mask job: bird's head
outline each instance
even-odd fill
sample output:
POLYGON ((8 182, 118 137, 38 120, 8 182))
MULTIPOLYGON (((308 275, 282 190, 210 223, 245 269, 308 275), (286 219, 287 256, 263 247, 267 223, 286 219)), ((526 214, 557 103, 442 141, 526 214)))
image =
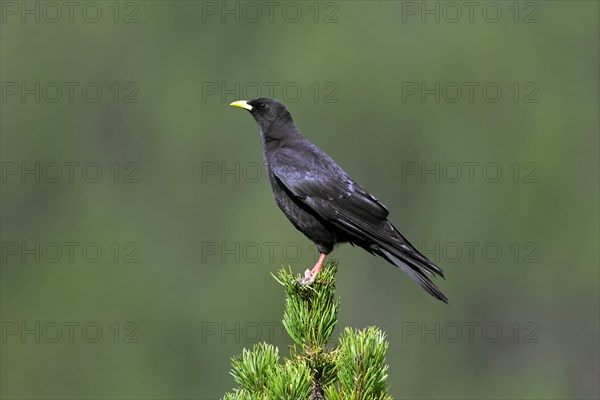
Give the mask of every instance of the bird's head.
POLYGON ((260 98, 248 101, 243 100, 234 102, 230 104, 231 106, 243 108, 250 112, 258 124, 261 129, 266 131, 268 127, 272 125, 274 121, 287 122, 293 122, 290 114, 282 103, 275 99, 265 98, 260 98))

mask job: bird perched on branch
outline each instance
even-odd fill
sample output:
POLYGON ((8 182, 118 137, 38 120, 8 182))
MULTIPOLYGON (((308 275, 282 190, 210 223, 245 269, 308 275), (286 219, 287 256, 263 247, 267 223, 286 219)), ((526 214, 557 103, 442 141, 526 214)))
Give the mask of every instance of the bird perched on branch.
POLYGON ((275 99, 261 98, 249 101, 237 101, 230 104, 249 111, 259 125, 265 165, 276 203, 293 225, 313 242, 321 254, 314 268, 305 272, 305 277, 299 282, 304 285, 311 284, 320 270, 327 254, 331 252, 336 244, 346 242, 359 246, 371 253, 382 257, 402 270, 431 295, 447 304, 447 298, 428 277, 438 275, 443 277, 442 270, 418 251, 387 219, 389 213, 386 207, 356 182, 321 149, 303 137, 285 106, 275 99))

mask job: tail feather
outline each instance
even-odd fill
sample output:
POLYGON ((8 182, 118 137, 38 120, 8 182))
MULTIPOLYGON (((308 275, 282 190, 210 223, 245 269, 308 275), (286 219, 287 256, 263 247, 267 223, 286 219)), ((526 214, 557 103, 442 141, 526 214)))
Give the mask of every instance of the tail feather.
POLYGON ((333 223, 344 232, 349 235, 348 241, 360 246, 369 252, 381 256, 402 270, 432 296, 448 304, 447 298, 428 277, 438 275, 444 278, 443 271, 436 265, 430 261, 408 242, 392 224, 387 220, 375 222, 371 220, 362 219, 352 214, 343 214, 344 218, 338 218, 333 223))
POLYGON ((387 249, 379 246, 380 255, 402 270, 432 296, 447 304, 448 304, 448 299, 441 291, 428 277, 425 273, 432 275, 434 275, 430 270, 432 269, 429 263, 436 267, 434 271, 439 271, 439 275, 443 276, 440 269, 427 259, 428 264, 423 263, 420 259, 404 255, 399 255, 397 250, 392 248, 387 249), (392 251, 398 255, 393 254, 392 251))
POLYGON ((428 259, 411 244, 392 224, 388 222, 395 234, 391 242, 396 243, 391 245, 394 247, 400 247, 401 253, 407 253, 414 258, 415 258, 426 266, 425 271, 434 276, 437 275, 445 279, 443 272, 439 267, 428 259))

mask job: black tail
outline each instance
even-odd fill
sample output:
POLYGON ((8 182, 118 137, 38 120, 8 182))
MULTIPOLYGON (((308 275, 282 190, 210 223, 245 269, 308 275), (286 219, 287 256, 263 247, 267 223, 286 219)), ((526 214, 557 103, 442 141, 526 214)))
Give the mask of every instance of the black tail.
POLYGON ((443 273, 441 269, 422 255, 406 241, 406 245, 394 246, 387 244, 378 244, 379 249, 378 253, 387 260, 405 272, 410 277, 414 280, 425 290, 434 297, 448 304, 448 299, 430 279, 427 275, 435 276, 436 275, 443 277, 443 273))
POLYGON ((351 237, 347 241, 360 246, 370 253, 379 255, 402 270, 432 296, 448 304, 448 299, 428 277, 438 275, 444 277, 443 271, 436 265, 419 252, 388 220, 359 218, 355 216, 344 214, 345 220, 339 218, 335 221, 335 225, 351 237))

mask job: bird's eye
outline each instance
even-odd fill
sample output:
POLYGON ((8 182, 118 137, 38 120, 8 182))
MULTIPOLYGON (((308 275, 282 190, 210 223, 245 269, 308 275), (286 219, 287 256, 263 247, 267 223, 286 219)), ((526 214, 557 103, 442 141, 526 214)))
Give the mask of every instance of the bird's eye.
POLYGON ((260 103, 258 106, 259 109, 261 110, 265 110, 267 109, 267 105, 264 103, 260 103))

